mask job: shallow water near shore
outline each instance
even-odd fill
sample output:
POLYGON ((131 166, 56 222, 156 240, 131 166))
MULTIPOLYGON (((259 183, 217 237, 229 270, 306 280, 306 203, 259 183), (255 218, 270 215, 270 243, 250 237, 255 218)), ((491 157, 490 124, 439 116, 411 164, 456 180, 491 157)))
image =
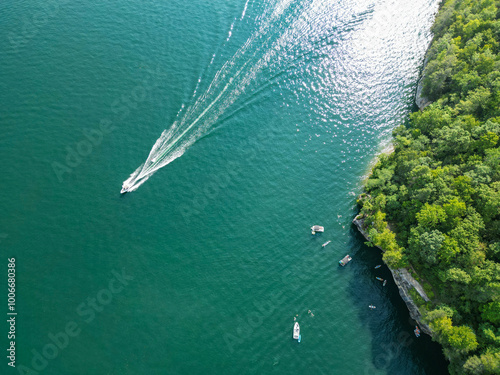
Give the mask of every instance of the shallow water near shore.
POLYGON ((392 129, 406 120, 412 105, 419 70, 431 36, 429 32, 438 1, 240 1, 145 2, 135 1, 83 4, 62 1, 44 9, 27 1, 2 3, 0 75, 3 193, 0 197, 0 245, 5 258, 16 257, 17 303, 17 362, 44 374, 264 374, 447 374, 441 348, 424 335, 416 339, 413 324, 386 267, 373 268, 382 261, 380 252, 367 246, 351 224, 362 182, 373 158, 389 144, 392 129), (185 119, 186 128, 203 115, 173 147, 181 154, 149 177, 136 191, 120 196, 121 183, 148 158, 151 148, 164 130, 185 119), (51 336, 63 331, 74 321, 79 333, 50 353, 51 336), (292 338, 294 318, 301 324, 301 344, 292 338), (309 227, 323 224, 326 232, 312 236, 309 227), (354 259, 344 268, 337 264, 348 253, 354 259), (51 358, 37 363, 36 352, 51 358), (390 280, 384 288, 375 276, 390 280))

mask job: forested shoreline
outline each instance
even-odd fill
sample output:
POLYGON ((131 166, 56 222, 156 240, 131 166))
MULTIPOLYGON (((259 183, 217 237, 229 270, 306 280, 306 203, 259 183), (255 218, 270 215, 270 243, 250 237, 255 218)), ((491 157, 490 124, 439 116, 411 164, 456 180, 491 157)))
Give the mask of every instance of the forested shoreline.
POLYGON ((424 69, 422 94, 432 102, 425 109, 411 114, 409 125, 399 127, 393 131, 394 153, 382 155, 365 184, 365 192, 358 201, 361 207, 361 214, 372 244, 384 249, 383 259, 392 268, 409 268, 424 287, 432 302, 426 302, 415 293, 414 300, 434 334, 433 338, 441 344, 450 363, 450 374, 500 374, 500 77, 500 1, 447 0, 441 6, 432 29, 434 38, 427 54, 428 61, 424 69))

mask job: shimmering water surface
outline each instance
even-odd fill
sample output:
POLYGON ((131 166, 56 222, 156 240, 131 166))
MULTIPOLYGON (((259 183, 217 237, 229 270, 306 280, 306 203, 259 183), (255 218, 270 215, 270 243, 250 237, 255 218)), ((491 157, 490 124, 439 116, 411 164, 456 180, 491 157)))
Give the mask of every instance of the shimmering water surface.
MULTIPOLYGON (((363 179, 375 155, 389 144, 391 130, 406 119, 411 108, 419 70, 431 36, 429 30, 439 3, 435 0, 349 0, 187 1, 38 2, 25 0, 0 3, 0 96, 2 183, 0 233, 3 269, 9 256, 17 259, 17 363, 46 374, 444 374, 447 367, 438 347, 428 337, 414 338, 412 321, 392 281, 385 288, 374 277, 390 278, 387 268, 373 269, 382 260, 379 251, 367 247, 351 225, 363 179), (50 340, 69 325, 77 333, 55 347, 50 340), (302 343, 292 340, 294 316, 301 325, 302 343), (120 196, 121 183, 129 178, 136 191, 120 196), (312 224, 325 225, 325 232, 312 237, 309 229, 312 224), (342 269, 337 260, 350 253, 354 260, 342 269)), ((3 362, 4 373, 17 373, 3 362)))

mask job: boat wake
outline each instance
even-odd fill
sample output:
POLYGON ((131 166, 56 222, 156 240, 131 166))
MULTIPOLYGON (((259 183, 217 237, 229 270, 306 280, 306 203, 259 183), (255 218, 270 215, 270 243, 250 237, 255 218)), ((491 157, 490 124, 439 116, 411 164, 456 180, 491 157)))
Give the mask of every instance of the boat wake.
MULTIPOLYGON (((183 155, 185 151, 199 139, 214 129, 214 125, 222 114, 238 100, 242 101, 242 94, 246 92, 259 92, 261 88, 269 85, 269 81, 276 80, 292 71, 297 60, 307 59, 322 44, 329 44, 322 35, 315 35, 313 30, 322 29, 313 25, 326 17, 331 21, 334 9, 327 0, 310 0, 299 4, 291 0, 279 0, 275 6, 270 6, 259 16, 256 30, 236 52, 232 57, 227 60, 217 72, 203 94, 197 95, 200 78, 192 99, 193 103, 187 107, 183 105, 171 127, 163 132, 152 148, 145 162, 135 170, 123 184, 121 193, 134 191, 158 170, 183 155), (261 74, 265 69, 271 74, 261 74)), ((247 2, 240 19, 234 20, 240 22, 244 18, 249 4, 247 2)), ((227 40, 230 39, 233 29, 233 23, 227 40)), ((243 102, 243 106, 252 101, 243 102)))

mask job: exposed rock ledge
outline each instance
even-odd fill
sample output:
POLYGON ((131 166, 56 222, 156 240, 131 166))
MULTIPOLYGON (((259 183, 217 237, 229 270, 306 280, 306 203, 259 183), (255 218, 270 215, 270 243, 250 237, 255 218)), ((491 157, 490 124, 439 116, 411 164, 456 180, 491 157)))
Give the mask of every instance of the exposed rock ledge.
MULTIPOLYGON (((429 326, 422 322, 422 316, 417 306, 411 297, 409 292, 411 289, 415 289, 425 301, 430 301, 424 290, 417 280, 414 279, 410 274, 407 269, 402 268, 393 270, 389 267, 396 285, 398 287, 399 293, 406 305, 409 311, 410 317, 416 321, 423 332, 431 336, 432 336, 432 332, 429 326)), ((360 232, 368 241, 371 241, 363 227, 364 219, 360 218, 356 216, 353 221, 360 232)))
POLYGON ((416 93, 415 98, 415 102, 418 107, 421 111, 428 105, 432 103, 431 102, 428 98, 422 96, 423 84, 425 67, 427 66, 428 61, 428 57, 426 56, 424 60, 423 65, 420 76, 418 81, 416 93))

